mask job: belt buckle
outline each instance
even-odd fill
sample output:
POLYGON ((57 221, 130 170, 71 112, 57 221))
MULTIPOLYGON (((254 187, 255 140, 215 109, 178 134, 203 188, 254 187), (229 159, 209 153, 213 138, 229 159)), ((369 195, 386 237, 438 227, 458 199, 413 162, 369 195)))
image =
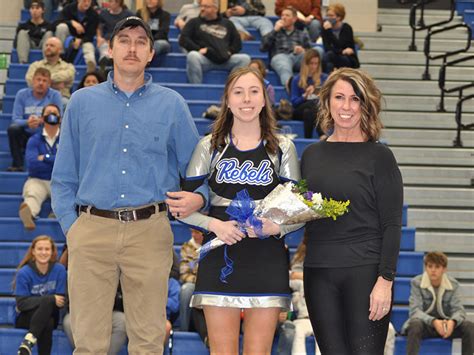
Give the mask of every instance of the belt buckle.
POLYGON ((132 221, 136 221, 138 220, 136 211, 134 208, 133 210, 125 209, 121 209, 123 210, 118 210, 118 220, 123 223, 131 222, 132 221), (132 211, 133 219, 123 219, 122 214, 124 212, 129 212, 132 211))

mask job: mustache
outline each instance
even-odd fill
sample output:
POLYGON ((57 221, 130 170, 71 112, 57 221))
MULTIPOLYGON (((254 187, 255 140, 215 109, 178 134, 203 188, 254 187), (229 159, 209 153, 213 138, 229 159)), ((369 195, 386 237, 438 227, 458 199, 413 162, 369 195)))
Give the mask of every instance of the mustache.
POLYGON ((139 61, 138 60, 140 59, 136 56, 132 55, 127 55, 129 56, 124 57, 124 60, 130 59, 135 60, 139 61))

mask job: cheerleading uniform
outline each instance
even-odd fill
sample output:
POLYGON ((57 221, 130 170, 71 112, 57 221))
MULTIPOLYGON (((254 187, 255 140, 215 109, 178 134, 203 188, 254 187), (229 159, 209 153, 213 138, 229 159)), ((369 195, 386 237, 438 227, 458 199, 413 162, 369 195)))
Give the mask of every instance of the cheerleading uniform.
MULTIPOLYGON (((191 306, 200 307, 205 305, 242 308, 267 307, 280 307, 288 310, 291 305, 291 292, 289 287, 288 254, 283 238, 270 237, 262 239, 248 237, 231 246, 223 246, 210 251, 200 262, 198 272, 195 291, 191 301, 191 306), (221 270, 225 265, 224 254, 233 261, 233 271, 223 283, 220 279, 221 270)), ((181 221, 206 229, 212 216, 221 220, 230 220, 225 210, 239 191, 246 189, 252 199, 258 202, 271 192, 278 184, 291 180, 299 180, 298 158, 293 143, 285 137, 280 137, 279 151, 276 155, 268 153, 263 142, 255 149, 244 151, 239 150, 229 138, 225 147, 220 151, 212 152, 210 148, 211 136, 203 138, 196 148, 188 168, 185 186, 187 190, 192 191, 206 181, 209 186, 210 207, 209 216, 196 213, 181 221)), ((303 225, 281 226, 282 235, 299 228, 303 225)), ((204 239, 204 244, 216 237, 214 233, 206 233, 204 239)))

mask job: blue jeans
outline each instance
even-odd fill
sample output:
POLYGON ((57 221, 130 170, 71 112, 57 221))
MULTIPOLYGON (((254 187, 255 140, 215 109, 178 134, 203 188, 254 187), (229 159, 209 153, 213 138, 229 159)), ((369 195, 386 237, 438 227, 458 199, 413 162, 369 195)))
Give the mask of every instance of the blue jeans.
POLYGON ((190 51, 187 55, 187 63, 186 67, 188 82, 197 84, 202 83, 203 76, 203 72, 205 72, 213 69, 220 70, 232 70, 239 67, 244 67, 249 65, 251 58, 246 54, 234 54, 225 62, 221 64, 217 64, 213 62, 203 55, 197 51, 190 51))
POLYGON ((275 54, 271 60, 271 66, 275 71, 278 75, 283 86, 287 86, 286 85, 289 79, 293 74, 294 71, 299 71, 301 62, 305 53, 295 54, 294 53, 288 54, 285 53, 275 54))
POLYGON ((191 307, 189 306, 191 298, 195 288, 195 283, 187 282, 182 285, 180 292, 180 307, 179 311, 180 329, 182 331, 188 331, 190 326, 191 307))
POLYGON ((244 32, 248 34, 248 31, 244 28, 249 27, 255 27, 259 31, 261 36, 263 36, 269 33, 273 30, 273 25, 271 21, 267 18, 262 16, 233 16, 229 18, 234 24, 236 28, 239 32, 244 32))
POLYGON ((278 325, 277 330, 278 335, 279 333, 279 338, 277 346, 277 353, 280 355, 291 355, 292 347, 295 335, 295 325, 291 321, 287 320, 286 321, 278 325))

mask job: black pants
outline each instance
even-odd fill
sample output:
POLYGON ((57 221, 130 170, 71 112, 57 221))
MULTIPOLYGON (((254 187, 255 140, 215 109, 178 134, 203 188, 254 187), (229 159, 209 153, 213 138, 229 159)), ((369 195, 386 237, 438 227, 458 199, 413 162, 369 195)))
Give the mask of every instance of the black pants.
MULTIPOLYGON (((411 319, 407 331, 407 355, 415 355, 419 354, 420 342, 423 338, 431 338, 440 337, 439 335, 433 327, 426 324, 421 319, 411 319)), ((460 325, 455 328, 450 339, 457 338, 462 338, 462 355, 472 355, 474 352, 474 323, 467 321, 463 321, 460 325)))
POLYGON ((320 137, 323 133, 319 127, 317 120, 317 115, 319 108, 319 100, 307 100, 294 108, 293 117, 294 120, 304 121, 304 138, 312 138, 313 133, 313 129, 315 126, 320 137))
POLYGON ((324 53, 323 60, 323 71, 326 73, 330 73, 336 68, 348 67, 351 68, 359 68, 360 65, 358 61, 357 57, 340 54, 338 54, 332 51, 328 51, 324 53))
POLYGON ((21 168, 24 164, 24 154, 27 142, 31 134, 26 131, 25 128, 15 123, 13 123, 8 127, 7 132, 8 134, 10 151, 13 159, 12 163, 12 167, 16 167, 21 168))
POLYGON ((20 313, 16 320, 15 327, 26 329, 30 332, 37 338, 38 352, 39 355, 48 355, 51 353, 52 345, 52 337, 53 331, 57 325, 57 322, 59 314, 58 308, 55 303, 55 298, 48 296, 43 296, 38 307, 34 309, 20 313))
POLYGON ((207 328, 204 313, 202 309, 192 308, 191 311, 191 316, 190 325, 191 331, 196 331, 200 336, 204 343, 206 337, 208 336, 207 328))
POLYGON ((372 321, 368 319, 370 302, 369 297, 377 278, 378 265, 368 265, 364 266, 341 268, 314 268, 304 267, 304 280, 305 296, 311 322, 317 342, 323 355, 378 355, 383 354, 390 320, 390 312, 382 319, 378 321, 372 321))

